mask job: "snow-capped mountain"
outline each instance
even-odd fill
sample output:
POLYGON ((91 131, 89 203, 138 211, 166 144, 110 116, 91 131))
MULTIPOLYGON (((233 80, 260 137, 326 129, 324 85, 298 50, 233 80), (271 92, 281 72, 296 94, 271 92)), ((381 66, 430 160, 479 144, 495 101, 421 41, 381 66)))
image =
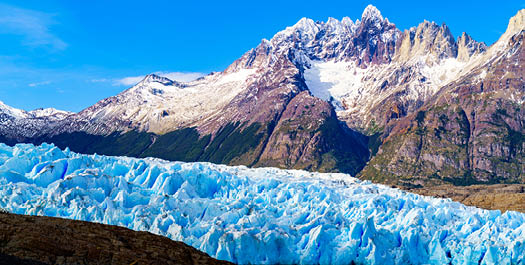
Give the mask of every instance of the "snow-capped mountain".
POLYGON ((0 101, 0 138, 5 142, 14 142, 29 137, 34 137, 42 134, 44 131, 54 127, 55 122, 65 120, 75 113, 55 109, 53 108, 41 108, 30 111, 26 111, 8 106, 0 101))
MULTIPOLYGON (((0 101, 0 115, 7 118, 12 119, 29 119, 36 118, 61 120, 74 113, 71 112, 59 110, 52 108, 41 108, 33 110, 28 112, 23 110, 11 107, 7 105, 0 101)), ((0 123, 4 123, 1 120, 0 123)))
MULTIPOLYGON (((26 118, 28 117, 27 112, 26 112, 22 110, 11 107, 7 105, 0 101, 0 112, 4 120, 5 119, 19 119, 26 118)), ((3 119, 2 122, 4 122, 3 119)))
POLYGON ((525 10, 521 10, 511 19, 507 30, 500 39, 483 53, 479 54, 465 64, 458 77, 440 88, 417 112, 413 113, 393 124, 378 153, 361 174, 363 178, 376 179, 392 183, 400 182, 427 186, 429 181, 437 182, 444 181, 462 185, 480 183, 525 183, 525 67, 525 10))
MULTIPOLYGON (((150 75, 136 85, 117 95, 103 100, 78 113, 58 115, 59 119, 37 119, 22 112, 6 108, 2 120, 10 121, 0 125, 0 133, 14 142, 27 141, 37 143, 45 141, 54 142, 63 147, 70 146, 76 151, 105 153, 106 141, 123 143, 139 143, 135 149, 109 154, 146 155, 190 161, 203 160, 221 163, 302 168, 323 171, 335 170, 356 173, 364 166, 370 155, 368 147, 381 144, 395 126, 440 95, 444 88, 457 85, 459 80, 476 76, 482 78, 491 71, 489 62, 494 62, 504 54, 513 52, 522 43, 508 45, 523 28, 523 10, 511 20, 507 31, 498 42, 489 47, 474 40, 465 33, 455 39, 447 26, 425 21, 416 27, 401 31, 370 4, 364 11, 360 19, 354 21, 347 17, 340 20, 330 18, 324 23, 305 18, 277 33, 269 40, 265 40, 230 65, 226 70, 186 83, 150 75), (371 140, 364 136, 380 132, 384 136, 379 140, 371 140), (192 142, 179 145, 189 136, 192 142)), ((512 94, 505 94, 516 102, 523 102, 522 89, 514 89, 512 94)))
POLYGON ((418 26, 402 33, 386 34, 388 36, 399 36, 391 55, 381 63, 371 64, 366 67, 361 66, 362 58, 346 57, 348 61, 332 60, 318 60, 313 58, 305 72, 305 77, 308 86, 314 95, 326 100, 330 100, 336 108, 339 118, 347 122, 353 128, 370 128, 372 123, 383 127, 390 119, 402 117, 418 108, 444 85, 458 77, 463 66, 468 63, 471 59, 484 51, 484 44, 477 43, 465 34, 456 41, 446 25, 439 26, 432 22, 425 21, 418 26))
POLYGON ((55 127, 44 133, 83 131, 94 134, 109 134, 115 131, 139 130, 160 134, 186 127, 207 127, 199 130, 213 133, 224 125, 220 120, 244 120, 253 121, 253 117, 241 117, 237 114, 230 114, 238 117, 224 117, 228 105, 235 98, 243 97, 249 101, 250 93, 246 93, 252 85, 276 86, 275 80, 264 80, 265 74, 280 72, 288 81, 298 74, 299 82, 306 82, 306 86, 293 89, 298 91, 307 90, 314 96, 329 102, 335 107, 339 118, 347 122, 353 128, 368 128, 371 120, 383 124, 391 118, 403 116, 419 107, 443 85, 455 79, 460 71, 469 60, 486 50, 484 44, 478 43, 465 34, 455 40, 447 26, 425 21, 418 26, 402 32, 371 4, 364 11, 361 18, 354 22, 347 16, 340 21, 330 17, 327 22, 316 22, 306 18, 278 33, 270 40, 264 40, 221 73, 214 73, 193 82, 182 83, 150 75, 136 85, 116 96, 105 99, 64 121, 57 131, 55 127), (210 123, 219 121, 219 125, 211 126, 210 123), (283 69, 283 61, 288 64, 284 66, 291 69, 283 69))
POLYGON ((210 118, 218 115, 221 109, 231 101, 254 77, 256 71, 249 69, 245 69, 230 73, 214 73, 191 82, 185 83, 174 81, 152 74, 147 76, 136 85, 113 97, 105 99, 73 116, 72 119, 64 122, 68 131, 75 131, 79 125, 82 130, 94 134, 107 134, 117 131, 139 130, 161 134, 185 127, 193 127, 198 126, 210 118))
MULTIPOLYGON (((354 128, 366 128, 371 119, 383 121, 387 120, 377 108, 388 106, 399 110, 395 117, 401 116, 417 108, 440 87, 456 77, 456 73, 471 57, 484 51, 484 45, 476 42, 467 35, 461 36, 457 43, 447 27, 426 21, 417 27, 401 32, 373 6, 368 6, 364 11, 360 20, 353 21, 347 16, 340 21, 330 17, 327 22, 316 22, 306 18, 278 33, 270 40, 264 40, 254 49, 248 52, 222 73, 214 73, 193 82, 182 83, 150 75, 138 84, 116 96, 105 99, 66 120, 58 130, 54 129, 47 131, 54 133, 80 130, 95 134, 107 134, 117 131, 137 130, 158 133, 165 133, 179 128, 208 125, 219 120, 254 120, 248 115, 231 114, 238 117, 224 117, 228 105, 235 98, 244 97, 244 101, 250 97, 250 86, 277 86, 276 81, 263 78, 271 73, 280 74, 290 82, 296 74, 300 82, 306 82, 306 86, 293 89, 297 91, 308 90, 312 95, 332 103, 336 109, 339 117, 354 128), (389 101, 400 101, 398 105, 389 101), (217 112, 224 112, 218 117, 217 112), (385 104, 385 98, 390 100, 385 104)), ((219 121, 219 126, 208 126, 199 130, 212 133, 224 125, 219 121)))

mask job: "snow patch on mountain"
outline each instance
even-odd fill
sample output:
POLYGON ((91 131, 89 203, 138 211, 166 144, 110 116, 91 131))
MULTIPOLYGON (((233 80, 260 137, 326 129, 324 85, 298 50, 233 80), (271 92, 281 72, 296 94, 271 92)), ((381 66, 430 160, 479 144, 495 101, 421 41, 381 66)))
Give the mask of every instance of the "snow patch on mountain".
POLYGON ((462 62, 455 58, 450 58, 444 59, 436 63, 426 63, 428 57, 420 57, 419 61, 421 72, 425 78, 429 88, 433 89, 433 93, 437 92, 439 88, 458 78, 463 72, 463 68, 468 62, 462 62))
POLYGON ((243 82, 247 81, 250 76, 254 74, 255 74, 257 69, 240 69, 239 71, 231 73, 227 75, 226 75, 222 78, 217 80, 214 84, 218 85, 222 85, 230 83, 236 83, 243 82))
MULTIPOLYGON (((244 89, 251 76, 255 74, 255 69, 241 69, 237 71, 226 73, 214 73, 187 83, 179 82, 155 75, 148 75, 139 83, 114 97, 109 98, 79 113, 74 119, 81 120, 95 120, 99 123, 111 125, 115 124, 115 128, 109 127, 109 131, 135 129, 157 133, 165 133, 183 127, 197 126, 199 122, 204 122, 204 119, 218 114, 222 108, 244 89), (127 124, 128 128, 122 128, 120 124, 127 124)), ((95 127, 93 133, 109 133, 107 132, 98 132, 95 127)))
POLYGON ((5 125, 12 125, 15 121, 18 122, 26 120, 30 121, 35 119, 52 121, 61 120, 68 116, 74 114, 72 112, 64 111, 53 108, 41 108, 30 111, 27 111, 9 106, 0 101, 0 124, 5 125))
POLYGON ((15 213, 62 217, 123 226, 136 230, 148 231, 182 241, 208 253, 214 257, 242 264, 339 264, 351 262, 369 264, 521 264, 525 258, 525 214, 514 212, 489 211, 466 206, 448 199, 437 199, 413 194, 379 185, 363 182, 344 174, 325 174, 270 168, 253 169, 201 163, 168 162, 157 159, 139 159, 78 154, 46 144, 40 146, 18 145, 11 147, 0 144, 0 207, 15 213))
POLYGON ((462 68, 468 63, 459 61, 455 58, 448 58, 440 61, 423 56, 402 63, 394 62, 390 64, 374 65, 364 68, 358 67, 355 62, 343 62, 334 60, 326 61, 309 61, 304 72, 305 81, 312 95, 332 103, 337 111, 339 118, 344 119, 350 115, 354 115, 364 119, 368 116, 368 111, 387 97, 404 90, 399 99, 405 101, 414 101, 426 99, 436 93, 439 88, 456 79, 463 73, 462 68))
POLYGON ((343 105, 342 101, 345 99, 352 98, 355 102, 359 101, 359 97, 363 94, 363 78, 367 70, 357 67, 354 62, 338 62, 330 61, 326 62, 320 61, 310 62, 310 67, 304 71, 304 78, 311 93, 316 97, 332 103, 337 111, 350 110, 355 106, 353 105, 343 105))
POLYGON ((2 113, 6 115, 8 115, 14 118, 19 119, 28 117, 28 115, 26 111, 20 109, 14 108, 5 104, 1 101, 0 102, 0 114, 2 113))
POLYGON ((48 118, 57 120, 62 119, 70 115, 74 114, 73 112, 58 110, 54 108, 39 108, 28 112, 32 118, 48 118))

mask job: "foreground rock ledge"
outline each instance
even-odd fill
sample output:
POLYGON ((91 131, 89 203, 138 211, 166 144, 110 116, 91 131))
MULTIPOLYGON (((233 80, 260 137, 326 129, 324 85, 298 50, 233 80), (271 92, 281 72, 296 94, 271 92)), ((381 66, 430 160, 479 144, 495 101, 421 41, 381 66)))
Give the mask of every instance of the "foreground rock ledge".
POLYGON ((0 264, 136 264, 232 264, 225 261, 219 261, 200 251, 181 242, 173 241, 167 238, 146 232, 140 232, 120 227, 80 221, 48 217, 19 215, 7 213, 0 213, 0 264))

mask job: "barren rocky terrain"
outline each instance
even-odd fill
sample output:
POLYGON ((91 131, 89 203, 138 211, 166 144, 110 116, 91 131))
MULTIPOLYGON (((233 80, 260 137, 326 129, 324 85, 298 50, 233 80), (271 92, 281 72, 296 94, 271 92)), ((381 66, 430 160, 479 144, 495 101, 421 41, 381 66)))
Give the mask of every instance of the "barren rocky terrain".
POLYGON ((167 238, 146 232, 139 232, 120 227, 80 221, 48 217, 19 215, 2 212, 0 216, 0 264, 137 264, 230 264, 229 262, 217 260, 202 252, 181 242, 173 241, 167 238))
POLYGON ((459 186, 448 185, 440 185, 431 187, 408 189, 411 192, 423 195, 444 198, 451 198, 452 200, 460 202, 466 205, 474 206, 490 210, 513 211, 525 212, 525 185, 519 184, 505 184, 483 185, 459 186))

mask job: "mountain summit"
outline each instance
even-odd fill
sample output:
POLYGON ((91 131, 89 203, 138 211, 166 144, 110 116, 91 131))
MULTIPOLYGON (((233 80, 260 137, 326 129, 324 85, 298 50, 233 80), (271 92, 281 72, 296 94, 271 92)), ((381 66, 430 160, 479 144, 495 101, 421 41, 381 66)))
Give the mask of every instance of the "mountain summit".
POLYGON ((515 16, 510 19, 508 27, 505 33, 505 35, 510 35, 518 33, 521 31, 525 30, 525 9, 523 9, 519 11, 518 12, 515 16))
POLYGON ((362 23, 366 23, 375 22, 375 23, 379 22, 379 23, 384 21, 383 16, 382 16, 380 11, 374 6, 372 5, 368 5, 363 12, 361 17, 361 21, 362 23))

